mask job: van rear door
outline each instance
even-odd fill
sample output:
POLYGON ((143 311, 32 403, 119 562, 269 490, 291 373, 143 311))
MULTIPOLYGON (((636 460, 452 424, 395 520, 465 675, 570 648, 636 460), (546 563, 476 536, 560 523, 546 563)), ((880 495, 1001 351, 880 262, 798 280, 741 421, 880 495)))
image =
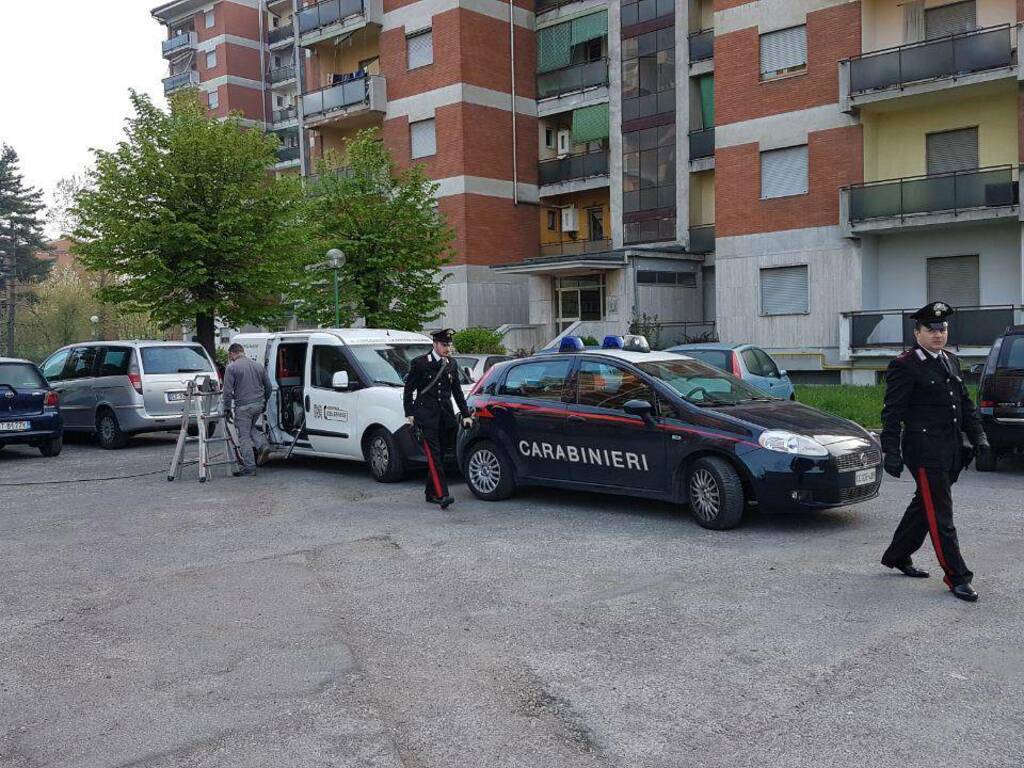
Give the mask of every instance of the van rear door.
POLYGON ((217 377, 214 366, 204 348, 197 344, 164 344, 139 347, 144 404, 149 416, 175 416, 181 414, 188 382, 203 376, 217 377))

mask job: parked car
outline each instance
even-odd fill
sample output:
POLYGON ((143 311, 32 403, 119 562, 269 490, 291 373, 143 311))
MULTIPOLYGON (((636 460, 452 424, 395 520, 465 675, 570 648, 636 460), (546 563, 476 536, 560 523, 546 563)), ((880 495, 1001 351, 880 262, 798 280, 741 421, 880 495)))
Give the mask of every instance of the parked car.
POLYGON ((978 394, 980 414, 985 431, 993 450, 986 457, 977 459, 977 470, 982 471, 994 471, 997 467, 998 459, 1001 454, 1024 450, 1024 325, 1008 328, 1004 334, 993 343, 987 360, 981 367, 978 394))
POLYGON ((49 385, 37 366, 28 360, 0 357, 0 449, 8 445, 25 444, 38 448, 44 457, 53 457, 59 455, 62 449, 63 425, 58 395, 49 385))
POLYGON ((180 428, 186 386, 189 381, 204 376, 217 376, 213 361, 201 344, 160 341, 99 341, 67 346, 52 354, 41 366, 43 374, 60 396, 65 430, 95 434, 100 445, 106 449, 122 448, 132 435, 149 432, 172 431, 180 428))
POLYGON ((458 354, 453 356, 460 369, 467 372, 472 382, 479 381, 490 368, 497 363, 506 361, 512 359, 512 355, 502 354, 458 354))
POLYGON ((794 388, 786 370, 780 369, 772 358, 762 349, 753 345, 747 344, 701 343, 678 345, 665 351, 672 352, 689 356, 732 374, 764 392, 775 397, 793 400, 795 396, 794 388))

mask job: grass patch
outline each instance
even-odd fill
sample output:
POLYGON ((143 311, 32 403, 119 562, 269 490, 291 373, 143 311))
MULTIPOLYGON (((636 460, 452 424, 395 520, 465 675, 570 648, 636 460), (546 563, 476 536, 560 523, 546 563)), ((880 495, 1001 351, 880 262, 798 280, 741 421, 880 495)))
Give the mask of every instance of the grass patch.
MULTIPOLYGON (((796 385, 796 401, 855 422, 868 429, 878 429, 881 425, 881 413, 885 390, 884 383, 873 386, 854 386, 850 385, 826 386, 796 385)), ((969 393, 976 404, 977 387, 969 384, 969 393)))

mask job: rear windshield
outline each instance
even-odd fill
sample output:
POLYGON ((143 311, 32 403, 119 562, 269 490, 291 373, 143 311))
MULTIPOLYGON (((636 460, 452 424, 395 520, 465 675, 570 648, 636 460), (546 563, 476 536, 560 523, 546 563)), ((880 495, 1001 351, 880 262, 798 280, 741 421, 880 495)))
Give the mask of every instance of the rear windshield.
POLYGON ((143 366, 144 374, 163 374, 213 372, 213 368, 203 348, 196 346, 181 346, 144 347, 141 351, 143 366))
POLYGON ((679 353, 694 358, 719 369, 731 372, 731 352, 726 350, 680 350, 679 353))
POLYGON ((47 386, 39 372, 33 365, 22 363, 2 363, 0 367, 0 386, 19 388, 43 388, 47 386))
POLYGON ((997 369, 1012 369, 1024 371, 1024 335, 1011 335, 1004 338, 1000 354, 1000 358, 997 369))

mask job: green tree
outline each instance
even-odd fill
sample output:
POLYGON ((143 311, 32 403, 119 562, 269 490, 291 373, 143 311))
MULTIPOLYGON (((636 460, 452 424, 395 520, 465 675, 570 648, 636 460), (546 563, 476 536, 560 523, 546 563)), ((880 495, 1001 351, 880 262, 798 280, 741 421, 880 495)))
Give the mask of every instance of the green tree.
POLYGON ((296 177, 272 178, 265 169, 275 161, 276 137, 242 127, 237 115, 223 121, 209 118, 194 89, 172 97, 169 112, 156 108, 146 96, 131 92, 134 114, 127 122, 126 135, 114 151, 94 150, 96 162, 77 198, 71 214, 77 222, 75 251, 89 269, 112 276, 110 282, 99 289, 99 298, 130 311, 144 312, 163 327, 192 321, 200 343, 213 352, 215 318, 233 326, 279 322, 284 308, 280 300, 282 292, 299 278, 306 249, 302 219, 302 189, 296 177))
MULTIPOLYGON (((435 194, 437 187, 418 166, 399 173, 375 130, 367 128, 349 142, 342 167, 340 157, 331 154, 320 164, 318 181, 310 187, 307 217, 312 231, 314 260, 322 259, 329 248, 338 248, 346 254, 346 262, 340 273, 343 325, 363 317, 367 326, 416 331, 440 316, 445 304, 441 296, 440 268, 448 262, 454 234, 437 208, 435 194)), ((333 291, 322 275, 310 277, 298 312, 309 319, 325 324, 334 322, 333 291)))

